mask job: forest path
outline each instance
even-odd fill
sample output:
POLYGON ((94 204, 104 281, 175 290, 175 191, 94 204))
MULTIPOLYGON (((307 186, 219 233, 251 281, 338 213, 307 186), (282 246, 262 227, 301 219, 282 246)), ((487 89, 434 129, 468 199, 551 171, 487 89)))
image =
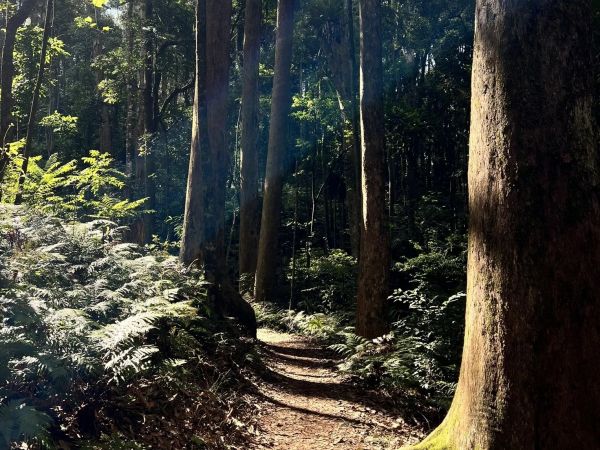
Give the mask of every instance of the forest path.
POLYGON ((258 339, 262 342, 267 366, 270 371, 269 376, 258 384, 258 437, 254 448, 263 449, 307 450, 336 449, 399 449, 403 445, 415 441, 419 434, 415 429, 406 424, 402 418, 389 412, 367 391, 350 383, 336 371, 337 356, 329 350, 306 338, 265 329, 258 331, 258 339))

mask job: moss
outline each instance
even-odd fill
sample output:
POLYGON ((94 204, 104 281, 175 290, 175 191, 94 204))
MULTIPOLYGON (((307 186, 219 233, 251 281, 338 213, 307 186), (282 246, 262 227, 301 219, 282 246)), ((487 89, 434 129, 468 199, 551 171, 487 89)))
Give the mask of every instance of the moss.
POLYGON ((442 423, 421 442, 412 446, 403 447, 403 450, 459 450, 454 440, 454 431, 458 421, 458 417, 453 407, 448 414, 442 423))

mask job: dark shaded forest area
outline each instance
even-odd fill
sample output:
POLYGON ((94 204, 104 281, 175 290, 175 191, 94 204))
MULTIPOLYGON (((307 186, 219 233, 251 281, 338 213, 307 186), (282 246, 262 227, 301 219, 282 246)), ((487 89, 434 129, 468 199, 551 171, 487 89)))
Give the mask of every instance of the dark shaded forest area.
POLYGON ((600 356, 600 150, 597 125, 600 120, 600 1, 594 0, 85 0, 0 0, 0 449, 456 449, 592 449, 600 446, 600 356))

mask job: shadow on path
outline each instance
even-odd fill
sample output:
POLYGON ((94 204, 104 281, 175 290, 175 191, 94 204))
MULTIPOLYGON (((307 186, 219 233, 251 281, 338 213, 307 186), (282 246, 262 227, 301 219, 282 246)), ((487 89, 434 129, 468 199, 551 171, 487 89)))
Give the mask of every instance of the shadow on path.
POLYGON ((389 408, 390 404, 373 393, 352 383, 337 371, 336 366, 341 360, 338 355, 306 338, 267 330, 259 330, 258 337, 262 342, 264 358, 268 371, 257 385, 256 400, 261 412, 258 421, 260 436, 254 448, 297 450, 346 449, 399 449, 402 445, 414 441, 419 435, 418 431, 406 424, 403 418, 389 408))

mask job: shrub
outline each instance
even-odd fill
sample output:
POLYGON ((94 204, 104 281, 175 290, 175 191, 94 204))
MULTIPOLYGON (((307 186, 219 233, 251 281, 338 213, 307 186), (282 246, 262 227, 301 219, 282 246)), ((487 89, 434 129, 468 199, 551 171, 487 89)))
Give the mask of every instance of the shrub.
MULTIPOLYGON (((336 249, 326 254, 316 254, 308 266, 306 254, 299 255, 296 263, 295 282, 295 307, 304 310, 308 313, 321 312, 328 312, 353 309, 355 300, 357 268, 357 261, 342 250, 336 249)), ((291 266, 286 273, 289 281, 291 278, 291 266)))
MULTIPOLYGON (((39 444, 59 435, 73 440, 83 435, 94 436, 103 429, 112 432, 121 428, 122 417, 126 417, 123 431, 127 434, 143 424, 136 417, 150 422, 152 396, 171 398, 185 397, 178 391, 183 388, 189 396, 203 387, 210 390, 217 379, 223 379, 217 358, 236 353, 232 350, 234 339, 211 318, 206 300, 205 285, 196 273, 186 273, 174 258, 162 252, 149 253, 146 249, 119 241, 120 227, 106 220, 67 224, 56 218, 36 215, 26 218, 21 209, 2 207, 0 229, 0 321, 0 441, 26 441, 39 444), (10 237, 21 234, 20 240, 10 237)), ((160 408, 162 417, 167 403, 160 408)))

